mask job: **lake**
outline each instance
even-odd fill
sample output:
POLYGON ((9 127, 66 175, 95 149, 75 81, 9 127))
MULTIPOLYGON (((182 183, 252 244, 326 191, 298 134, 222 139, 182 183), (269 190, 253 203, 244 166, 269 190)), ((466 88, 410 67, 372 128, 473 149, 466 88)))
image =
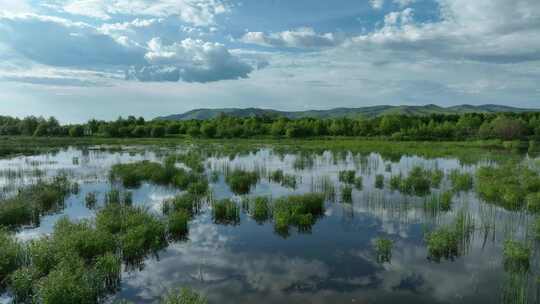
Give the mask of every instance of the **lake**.
MULTIPOLYGON (((539 279, 540 274, 538 242, 530 241, 534 216, 522 210, 509 210, 482 200, 474 188, 451 193, 451 208, 434 208, 429 202, 438 200, 454 186, 449 175, 453 172, 474 176, 481 166, 496 166, 503 158, 516 158, 519 162, 536 166, 536 157, 525 153, 501 156, 499 152, 480 153, 476 150, 453 156, 449 152, 436 155, 395 150, 390 155, 375 148, 358 150, 342 148, 303 149, 293 146, 254 145, 244 149, 217 145, 192 145, 165 147, 132 145, 119 147, 99 146, 80 148, 72 147, 38 155, 0 159, 0 186, 5 197, 13 195, 23 186, 62 174, 78 184, 78 192, 68 195, 61 210, 40 217, 39 225, 23 227, 14 232, 17 239, 26 242, 52 233, 56 221, 65 216, 72 220, 92 219, 105 201, 105 195, 113 188, 131 192, 134 205, 146 207, 157 216, 162 216, 163 202, 183 193, 182 189, 145 182, 134 189, 125 190, 122 183, 111 181, 110 170, 113 165, 139 162, 145 160, 162 163, 167 155, 192 151, 203 158, 204 171, 210 180, 210 192, 189 224, 187 239, 169 243, 167 247, 149 256, 138 267, 124 267, 119 291, 108 298, 107 302, 124 299, 137 303, 154 303, 170 288, 189 287, 203 294, 212 303, 540 303, 539 279), (290 227, 287 231, 277 230, 272 218, 258 222, 245 204, 248 198, 266 197, 271 201, 290 196, 315 192, 324 194, 324 212, 307 227, 290 227), (459 252, 450 256, 434 258, 427 249, 426 235, 440 227, 452 226, 457 218, 466 218, 470 228, 460 240, 459 252), (530 270, 516 274, 503 266, 503 247, 506 239, 526 240, 532 243, 530 270), (427 172, 443 172, 440 183, 431 185, 426 193, 407 193, 398 186, 393 187, 392 177, 409 176, 416 168, 421 168, 427 172), (240 207, 240 219, 233 223, 217 223, 213 217, 213 201, 230 198, 240 207), (248 194, 235 194, 227 182, 227 176, 234 170, 256 172, 258 177, 248 194), (393 248, 382 258, 376 240, 390 240, 393 248), (89 193, 96 193, 97 206, 87 206, 85 199, 89 193), (353 171, 355 183, 341 175, 353 171)), ((3 298, 7 303, 10 296, 6 293, 3 298)))

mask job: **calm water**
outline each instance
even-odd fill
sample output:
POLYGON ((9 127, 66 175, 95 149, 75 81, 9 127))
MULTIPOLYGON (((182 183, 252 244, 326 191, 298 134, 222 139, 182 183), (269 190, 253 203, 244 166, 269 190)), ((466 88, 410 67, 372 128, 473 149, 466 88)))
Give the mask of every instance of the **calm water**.
MULTIPOLYGON (((278 168, 297 178, 297 187, 293 189, 274 183, 263 177, 249 195, 279 197, 297 193, 314 192, 323 182, 336 186, 336 200, 327 200, 325 216, 317 221, 310 233, 300 233, 293 228, 288 238, 275 234, 272 222, 258 224, 243 212, 239 226, 226 226, 213 224, 209 205, 190 224, 189 240, 172 244, 156 257, 149 257, 142 268, 126 270, 122 278, 122 290, 111 299, 127 299, 137 303, 152 303, 170 288, 189 286, 204 294, 211 303, 498 303, 514 278, 504 271, 502 263, 502 242, 508 237, 525 238, 531 219, 527 215, 509 211, 481 202, 473 191, 456 195, 452 211, 433 214, 423 208, 424 198, 403 195, 389 190, 388 184, 383 191, 374 187, 376 174, 384 174, 387 184, 390 176, 410 171, 414 166, 443 169, 447 174, 453 169, 474 172, 479 165, 490 163, 489 159, 465 165, 455 158, 427 159, 413 155, 403 156, 397 161, 384 160, 377 152, 362 155, 343 151, 336 153, 326 152, 314 154, 281 152, 268 147, 241 154, 208 157, 205 163, 208 173, 219 172, 219 180, 210 183, 214 198, 242 198, 233 194, 224 181, 224 171, 236 168, 259 171, 264 176, 278 168), (443 260, 439 263, 428 260, 424 232, 453 221, 460 210, 473 217, 476 228, 468 244, 466 254, 452 261, 443 260), (363 176, 363 190, 353 189, 353 203, 340 202, 338 174, 340 170, 355 170, 358 176, 363 176), (391 239, 394 243, 391 262, 378 264, 373 246, 374 239, 381 237, 391 239)), ((44 177, 64 173, 80 184, 80 193, 67 198, 65 209, 61 213, 43 217, 40 226, 19 230, 16 235, 22 240, 37 238, 53 231, 54 222, 64 215, 74 219, 92 218, 96 212, 85 207, 84 199, 87 193, 96 191, 100 202, 111 187, 107 173, 112 165, 143 160, 161 161, 167 153, 179 151, 135 146, 112 151, 101 148, 80 150, 71 148, 56 153, 0 160, 0 187, 7 196, 19 187, 44 177)), ((172 188, 143 184, 139 189, 133 190, 133 203, 146 206, 159 214, 164 200, 182 192, 172 188)), ((531 273, 528 278, 521 278, 532 303, 538 303, 538 288, 539 250, 535 249, 531 273)), ((432 189, 435 193, 450 188, 449 181, 445 178, 440 189, 432 189)))

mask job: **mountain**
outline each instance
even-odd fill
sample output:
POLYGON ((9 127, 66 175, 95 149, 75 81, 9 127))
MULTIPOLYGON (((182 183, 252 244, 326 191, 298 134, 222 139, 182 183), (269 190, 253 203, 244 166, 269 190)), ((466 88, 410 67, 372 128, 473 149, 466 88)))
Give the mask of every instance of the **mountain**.
POLYGON ((512 112, 518 113, 527 112, 540 112, 540 109, 530 109, 488 104, 479 106, 467 105, 460 105, 448 107, 443 107, 431 104, 422 106, 392 106, 386 105, 355 108, 337 108, 326 110, 286 111, 281 111, 269 109, 253 108, 238 108, 196 109, 180 114, 158 117, 157 120, 199 120, 212 119, 223 113, 224 114, 237 117, 242 117, 261 116, 265 115, 270 116, 281 116, 293 119, 306 117, 321 118, 354 117, 362 116, 370 118, 385 115, 397 114, 406 115, 454 114, 473 113, 489 113, 512 112))

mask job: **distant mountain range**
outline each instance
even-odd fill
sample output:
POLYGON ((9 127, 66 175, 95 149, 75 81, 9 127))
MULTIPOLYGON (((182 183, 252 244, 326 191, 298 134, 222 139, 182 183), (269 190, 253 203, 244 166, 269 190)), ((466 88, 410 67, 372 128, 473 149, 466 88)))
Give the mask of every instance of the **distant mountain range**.
POLYGON ((369 118, 385 115, 398 114, 411 115, 450 114, 477 113, 489 113, 512 112, 518 113, 527 112, 540 112, 540 109, 529 109, 489 104, 477 106, 469 105, 462 105, 447 107, 442 107, 431 104, 422 106, 391 106, 387 105, 352 108, 337 108, 326 110, 286 111, 281 111, 269 109, 253 108, 238 108, 196 109, 180 114, 158 117, 157 120, 203 120, 215 118, 222 113, 230 116, 239 117, 261 116, 265 115, 270 116, 285 117, 295 119, 308 117, 321 118, 356 117, 362 116, 369 118))

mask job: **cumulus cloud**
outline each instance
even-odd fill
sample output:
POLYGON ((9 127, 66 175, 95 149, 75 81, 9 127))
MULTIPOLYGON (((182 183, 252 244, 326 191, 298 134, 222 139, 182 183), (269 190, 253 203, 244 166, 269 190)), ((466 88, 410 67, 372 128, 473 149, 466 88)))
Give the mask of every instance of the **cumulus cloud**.
POLYGON ((215 24, 215 20, 216 16, 229 12, 230 8, 226 3, 221 0, 127 0, 48 0, 50 6, 69 14, 85 16, 99 19, 108 20, 117 15, 149 16, 160 17, 176 16, 185 22, 198 26, 207 26, 215 24))
POLYGON ((315 48, 330 47, 338 45, 342 40, 332 33, 318 34, 312 28, 306 27, 292 30, 275 33, 266 34, 262 32, 248 32, 240 39, 244 43, 275 47, 307 48, 315 48))
POLYGON ((131 69, 126 76, 130 79, 137 79, 143 81, 175 81, 182 80, 188 82, 208 82, 221 80, 247 78, 249 73, 253 72, 253 67, 231 54, 224 45, 217 43, 206 42, 189 38, 173 44, 164 44, 160 38, 154 38, 147 43, 147 51, 144 57, 150 65, 131 69))
POLYGON ((87 24, 60 18, 30 14, 0 15, 0 40, 14 51, 35 62, 56 66, 79 66, 114 65, 136 64, 142 62, 142 50, 138 48, 127 48, 111 37, 101 33, 91 26, 87 24))
POLYGON ((384 5, 385 0, 370 0, 370 5, 371 5, 373 9, 377 9, 377 10, 381 9, 384 5))
POLYGON ((463 59, 501 63, 540 60, 540 2, 533 0, 520 0, 512 2, 504 0, 479 0, 475 1, 457 0, 440 0, 441 21, 421 23, 413 22, 412 10, 408 8, 399 12, 393 12, 386 15, 384 26, 376 31, 355 37, 351 40, 353 45, 360 46, 382 46, 386 48, 401 51, 413 50, 423 52, 432 56, 455 59, 463 59))

